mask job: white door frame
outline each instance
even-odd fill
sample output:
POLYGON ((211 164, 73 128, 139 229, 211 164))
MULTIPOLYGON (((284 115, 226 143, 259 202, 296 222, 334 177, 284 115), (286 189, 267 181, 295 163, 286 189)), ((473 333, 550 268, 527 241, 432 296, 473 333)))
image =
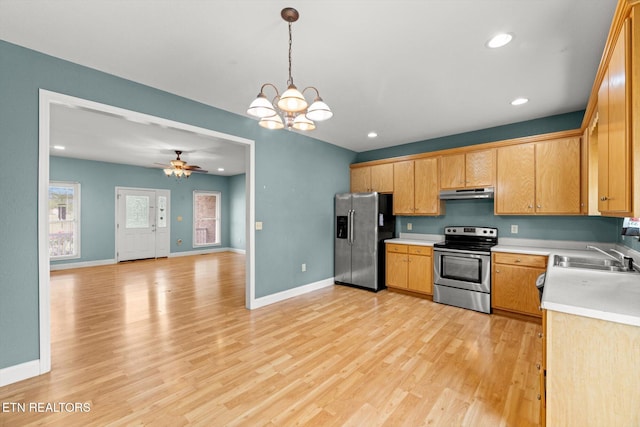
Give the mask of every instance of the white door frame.
POLYGON ((255 298, 255 232, 253 226, 255 219, 255 142, 248 139, 146 114, 91 101, 46 90, 39 89, 39 147, 38 206, 38 264, 39 286, 39 349, 38 372, 30 371, 24 378, 45 373, 51 370, 50 286, 50 264, 48 248, 48 205, 50 129, 50 112, 52 104, 62 104, 70 107, 81 108, 114 114, 130 120, 156 124, 224 139, 232 143, 243 145, 248 148, 245 150, 246 180, 246 267, 245 302, 246 308, 251 309, 256 307, 255 298))

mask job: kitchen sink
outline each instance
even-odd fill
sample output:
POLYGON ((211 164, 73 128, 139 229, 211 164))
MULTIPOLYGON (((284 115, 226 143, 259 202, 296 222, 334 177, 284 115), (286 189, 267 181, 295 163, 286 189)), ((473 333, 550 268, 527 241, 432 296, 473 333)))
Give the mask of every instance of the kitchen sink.
POLYGON ((605 271, 626 272, 634 272, 634 270, 630 270, 619 261, 612 259, 593 258, 568 256, 554 255, 553 265, 556 266, 568 268, 581 268, 605 271))

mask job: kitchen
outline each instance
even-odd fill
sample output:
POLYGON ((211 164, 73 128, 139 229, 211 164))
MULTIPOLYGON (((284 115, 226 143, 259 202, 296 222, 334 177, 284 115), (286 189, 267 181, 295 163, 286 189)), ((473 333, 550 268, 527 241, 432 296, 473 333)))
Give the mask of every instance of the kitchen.
POLYGON ((631 102, 633 82, 640 68, 633 59, 639 55, 633 48, 640 33, 631 23, 639 10, 619 7, 581 126, 574 131, 565 131, 476 145, 365 161, 351 165, 351 192, 374 191, 393 194, 393 210, 400 236, 386 240, 385 283, 388 289, 471 310, 542 321, 542 360, 536 365, 540 373, 540 423, 552 425, 634 425, 640 422, 639 402, 634 391, 640 379, 633 368, 640 358, 640 312, 637 308, 640 300, 640 254, 636 250, 637 218, 603 219, 590 225, 574 215, 600 215, 612 218, 638 216, 640 201, 633 189, 640 177, 640 168, 631 155, 640 151, 640 140, 633 136, 640 125, 632 113, 638 104, 631 102), (567 215, 567 229, 547 229, 539 223, 527 239, 517 238, 523 217, 515 215, 567 215), (582 235, 570 237, 570 223, 579 221, 581 230, 616 228, 624 232, 617 244, 599 244, 582 235), (485 215, 468 215, 464 222, 457 218, 462 214, 476 211, 485 215), (421 218, 430 215, 443 218, 435 223, 421 218))
MULTIPOLYGON (((331 205, 330 200, 337 189, 348 190, 348 182, 340 174, 348 174, 348 164, 354 162, 353 154, 341 152, 335 147, 331 163, 336 167, 328 169, 329 161, 320 160, 321 167, 314 168, 314 163, 300 158, 301 148, 308 148, 310 157, 318 152, 306 141, 295 140, 293 135, 286 135, 276 142, 274 137, 260 135, 260 146, 258 150, 258 164, 261 174, 258 181, 262 192, 258 193, 258 218, 264 221, 266 228, 257 234, 257 242, 260 256, 257 260, 258 296, 268 295, 304 284, 324 279, 331 274, 326 274, 331 267, 330 255, 323 255, 319 252, 331 253, 330 246, 322 234, 329 234, 333 226, 332 218, 326 221, 329 226, 311 230, 292 220, 289 212, 301 209, 286 200, 282 194, 292 191, 270 191, 278 186, 278 172, 295 168, 289 175, 306 177, 317 185, 300 184, 287 190, 295 189, 298 193, 311 194, 325 180, 331 180, 331 196, 323 186, 320 193, 324 197, 322 208, 315 200, 311 200, 311 209, 302 216, 303 222, 318 219, 317 212, 324 212, 331 205), (302 242, 303 238, 285 240, 287 244, 281 244, 283 235, 302 234, 305 240, 313 240, 322 251, 311 252, 302 242), (309 268, 306 276, 299 273, 300 262, 306 262, 309 268), (324 266, 323 272, 313 271, 317 264, 324 266), (272 253, 283 255, 274 260, 272 253), (308 261, 310 259, 318 260, 315 264, 308 261), (290 233, 291 227, 295 227, 294 233, 290 233), (278 209, 267 209, 277 205, 278 209), (288 215, 281 221, 282 215, 288 215), (288 263, 283 259, 292 259, 288 263), (310 238, 308 232, 314 233, 310 238)), ((150 95, 138 87, 132 89, 126 84, 112 83, 110 78, 99 76, 66 64, 24 53, 16 48, 3 46, 3 53, 13 60, 9 63, 27 63, 23 69, 37 70, 37 65, 46 64, 47 75, 37 75, 48 86, 90 98, 109 101, 115 104, 124 104, 132 108, 140 108, 184 119, 185 113, 167 113, 167 109, 181 111, 173 103, 188 110, 193 107, 172 99, 168 102, 169 106, 151 107, 140 99, 148 99, 157 96, 165 102, 165 97, 156 94, 150 95), (67 83, 65 78, 55 73, 57 69, 85 76, 92 84, 76 86, 67 83), (131 89, 139 99, 133 100, 116 98, 112 93, 122 93, 131 89)), ((447 215, 433 220, 442 222, 435 226, 431 218, 407 216, 399 219, 403 233, 410 223, 414 232, 426 234, 441 234, 447 225, 464 224, 495 226, 501 230, 500 236, 508 235, 512 225, 519 225, 518 237, 533 238, 542 234, 550 239, 558 231, 560 240, 571 240, 570 236, 585 232, 611 236, 605 231, 620 228, 619 220, 602 217, 595 217, 578 221, 575 217, 559 217, 552 220, 544 216, 517 216, 517 222, 506 216, 495 216, 491 223, 481 224, 472 220, 449 221, 457 216, 464 217, 471 205, 464 201, 448 201, 446 205, 447 215)), ((35 174, 37 170, 33 140, 37 138, 36 111, 31 104, 37 102, 25 95, 20 114, 6 114, 10 121, 22 124, 29 131, 23 148, 17 148, 22 172, 29 171, 35 174)), ((36 264, 32 254, 36 239, 27 239, 28 244, 17 243, 16 253, 29 254, 25 259, 10 256, 4 257, 3 271, 8 272, 7 277, 20 283, 37 284, 37 279, 29 272, 23 279, 23 271, 31 271, 29 267, 36 264), (10 266, 11 261, 18 267, 10 266)), ((19 172, 3 181, 14 185, 25 193, 23 203, 28 206, 35 197, 35 183, 30 179, 18 183, 19 172)), ((32 355, 33 321, 27 319, 25 328, 15 335, 26 337, 18 341, 23 352, 32 355)), ((33 304, 23 309, 22 298, 15 298, 12 291, 3 292, 3 301, 18 302, 19 312, 33 314, 33 304)), ((493 216, 494 204, 481 202, 470 208, 493 216)), ((21 315, 14 314, 4 320, 3 329, 8 330, 20 323, 21 315)), ((2 360, 2 367, 31 359, 19 354, 2 360)), ((18 222, 18 228, 29 229, 35 222, 30 215, 19 215, 27 217, 24 222, 18 222)), ((37 83, 20 86, 19 93, 36 93, 37 83)), ((3 208, 3 215, 16 220, 16 214, 10 208, 3 208)), ((199 116, 208 115, 209 111, 196 110, 199 116)), ((355 161, 364 161, 364 154, 356 156, 355 161)), ((247 127, 243 122, 234 126, 243 129, 247 127)), ((565 129, 576 129, 580 127, 578 123, 565 129)), ((12 241, 22 242, 19 238, 10 235, 12 241)), ((606 241, 606 238, 594 238, 593 241, 606 241)), ((16 337, 7 337, 12 344, 16 337)), ((220 123, 227 118, 221 114, 220 123)), ((12 164, 6 172, 14 170, 12 164)), ((207 126, 219 126, 218 122, 207 126)), ((551 128, 544 132, 554 132, 551 128)), ((319 221, 325 221, 323 216, 319 221)))

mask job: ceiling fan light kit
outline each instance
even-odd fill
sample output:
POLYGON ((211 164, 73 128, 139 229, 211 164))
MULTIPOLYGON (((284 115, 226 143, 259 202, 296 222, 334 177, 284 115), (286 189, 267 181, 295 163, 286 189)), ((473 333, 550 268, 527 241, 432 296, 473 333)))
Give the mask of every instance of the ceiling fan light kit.
POLYGON ((310 86, 299 91, 294 84, 292 76, 292 33, 291 29, 292 23, 298 20, 299 14, 296 9, 288 7, 281 10, 281 16, 288 24, 289 31, 288 70, 287 90, 280 94, 276 86, 270 83, 263 84, 257 97, 250 105, 247 111, 249 115, 259 118, 259 125, 265 128, 275 130, 285 128, 306 131, 315 129, 315 122, 329 119, 334 115, 329 107, 322 99, 317 88, 310 86), (315 91, 315 99, 310 106, 303 94, 309 90, 315 91), (267 87, 274 88, 276 95, 271 103, 264 93, 267 87))
POLYGON ((177 150, 175 151, 177 158, 170 161, 170 167, 163 168, 164 174, 168 177, 174 176, 177 178, 188 178, 194 172, 198 172, 205 173, 208 171, 202 170, 199 166, 191 165, 187 165, 187 163, 179 158, 182 153, 182 151, 177 150))

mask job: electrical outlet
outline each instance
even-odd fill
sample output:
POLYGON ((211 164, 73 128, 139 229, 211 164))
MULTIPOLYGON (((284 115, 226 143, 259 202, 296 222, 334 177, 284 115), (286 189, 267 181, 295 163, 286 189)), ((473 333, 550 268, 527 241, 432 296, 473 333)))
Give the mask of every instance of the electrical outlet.
POLYGON ((511 225, 511 233, 513 234, 517 234, 518 232, 518 225, 511 225))
POLYGON ((412 223, 407 223, 407 230, 410 231, 412 230, 412 223))
POLYGON ((304 262, 301 266, 301 270, 302 272, 306 272, 306 265, 304 262))
POLYGON ((258 230, 262 230, 263 228, 263 223, 259 221, 255 223, 255 229, 258 230))

